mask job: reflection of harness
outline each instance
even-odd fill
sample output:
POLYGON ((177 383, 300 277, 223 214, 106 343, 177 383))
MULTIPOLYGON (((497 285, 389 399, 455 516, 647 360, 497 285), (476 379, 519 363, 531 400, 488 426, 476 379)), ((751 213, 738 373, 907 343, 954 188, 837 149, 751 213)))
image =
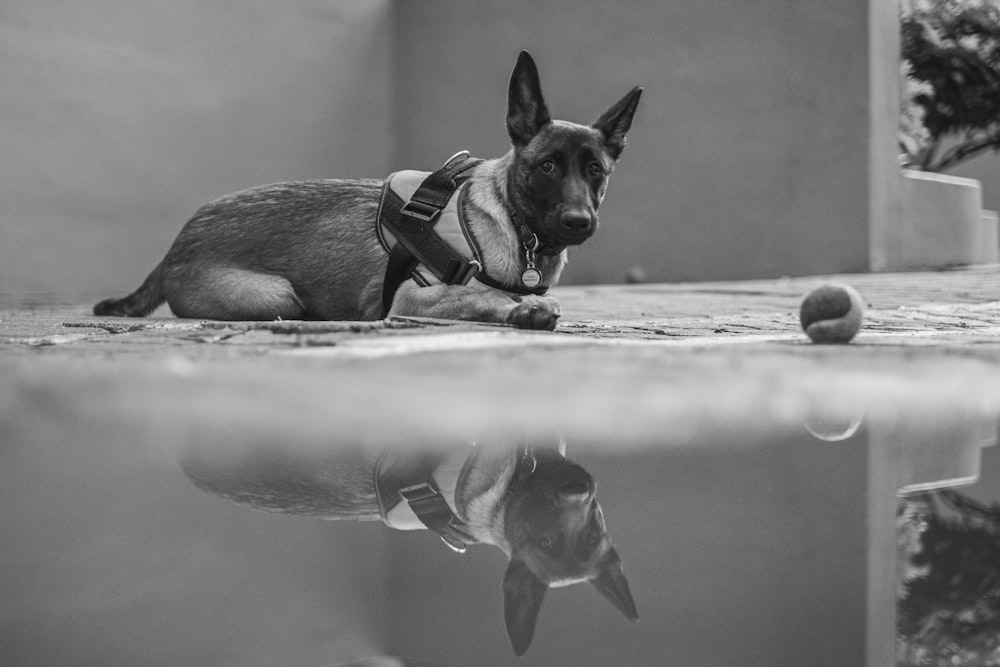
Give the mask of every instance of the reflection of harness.
POLYGON ((431 529, 438 533, 447 546, 458 552, 464 552, 467 546, 479 542, 470 534, 456 502, 456 494, 467 473, 478 457, 478 448, 473 447, 471 453, 461 450, 448 454, 418 453, 407 457, 399 453, 382 455, 376 465, 374 478, 380 513, 384 522, 391 527, 403 530, 431 529))
POLYGON ((468 227, 462 212, 462 205, 467 189, 466 184, 473 170, 482 160, 470 158, 467 150, 454 155, 436 172, 402 171, 393 173, 386 180, 378 210, 376 229, 379 240, 389 254, 383 286, 383 317, 389 312, 395 292, 405 280, 412 278, 421 286, 436 284, 467 284, 472 278, 489 287, 524 294, 545 294, 547 287, 526 288, 502 284, 489 277, 484 268, 482 253, 468 227))
MULTIPOLYGON (((459 449, 450 453, 417 452, 412 454, 397 452, 382 454, 375 467, 374 482, 381 518, 388 526, 402 530, 430 529, 438 534, 447 546, 462 554, 470 544, 475 544, 480 541, 470 534, 466 518, 457 501, 457 495, 470 471, 476 465, 481 449, 473 445, 470 451, 459 449)), ((511 487, 521 483, 535 470, 536 461, 531 451, 525 447, 519 458, 511 487)))

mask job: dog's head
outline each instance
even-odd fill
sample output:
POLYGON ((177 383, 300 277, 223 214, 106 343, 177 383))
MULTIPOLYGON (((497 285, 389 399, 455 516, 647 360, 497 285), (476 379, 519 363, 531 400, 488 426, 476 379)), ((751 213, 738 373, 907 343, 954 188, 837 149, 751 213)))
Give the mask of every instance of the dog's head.
POLYGON ((643 89, 636 87, 589 126, 552 119, 542 95, 537 68, 532 57, 522 50, 511 76, 508 94, 507 129, 513 144, 515 158, 508 182, 508 197, 544 245, 557 247, 580 244, 593 235, 598 225, 598 209, 606 191, 609 176, 626 143, 626 134, 630 127, 643 89))
POLYGON ((548 588, 588 581, 629 619, 636 620, 638 616, 622 566, 622 562, 607 533, 602 510, 595 496, 595 483, 590 474, 578 465, 560 457, 538 459, 534 472, 518 483, 506 506, 504 525, 510 552, 510 561, 503 579, 505 623, 515 654, 522 655, 531 643, 540 606, 548 588))

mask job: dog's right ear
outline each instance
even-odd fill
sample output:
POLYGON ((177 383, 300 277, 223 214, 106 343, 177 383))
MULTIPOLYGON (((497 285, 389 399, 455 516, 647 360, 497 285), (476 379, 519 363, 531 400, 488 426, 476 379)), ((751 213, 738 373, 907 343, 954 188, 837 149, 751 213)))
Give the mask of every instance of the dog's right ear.
POLYGON ((526 51, 522 51, 519 55, 509 82, 507 118, 506 122, 510 138, 515 146, 524 146, 536 135, 543 126, 551 122, 551 116, 542 95, 537 68, 531 55, 526 51))
POLYGON ((515 655, 520 656, 526 652, 533 638, 538 613, 548 586, 531 571, 523 560, 513 556, 505 573, 503 583, 505 624, 515 655))

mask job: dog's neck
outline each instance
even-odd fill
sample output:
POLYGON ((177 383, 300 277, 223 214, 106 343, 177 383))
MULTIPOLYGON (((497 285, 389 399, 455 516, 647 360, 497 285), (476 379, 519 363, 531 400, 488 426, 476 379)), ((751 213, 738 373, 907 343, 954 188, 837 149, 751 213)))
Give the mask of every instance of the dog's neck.
MULTIPOLYGON (((524 227, 534 233, 533 220, 522 202, 513 202, 509 194, 509 179, 515 155, 513 148, 501 158, 485 161, 473 170, 468 189, 468 205, 476 208, 479 215, 468 216, 472 234, 484 249, 484 255, 495 259, 495 265, 485 267, 492 278, 504 283, 516 285, 526 265, 524 227), (490 221, 484 224, 482 220, 490 221)), ((542 274, 542 285, 549 286, 556 284, 567 261, 567 253, 564 247, 556 248, 549 246, 536 253, 534 260, 538 269, 542 274)))
POLYGON ((456 501, 461 511, 461 516, 469 533, 482 543, 496 545, 509 554, 510 549, 504 531, 503 501, 510 485, 517 473, 518 461, 517 457, 502 449, 488 446, 481 446, 475 455, 476 459, 473 473, 464 478, 456 490, 456 501))
POLYGON ((480 542, 497 546, 509 556, 512 550, 505 531, 507 501, 518 490, 518 486, 533 472, 538 460, 549 458, 564 458, 564 446, 561 442, 558 447, 519 448, 515 451, 500 447, 482 446, 476 454, 475 472, 462 479, 456 491, 456 500, 469 533, 480 542))

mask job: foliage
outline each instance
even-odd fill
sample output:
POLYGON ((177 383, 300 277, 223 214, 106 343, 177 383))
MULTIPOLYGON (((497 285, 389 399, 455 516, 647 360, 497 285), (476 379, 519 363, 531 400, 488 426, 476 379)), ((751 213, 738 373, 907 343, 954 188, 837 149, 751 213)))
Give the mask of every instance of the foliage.
MULTIPOLYGON (((905 548, 902 598, 899 604, 897 662, 901 667, 933 666, 940 665, 978 667, 1000 667, 1000 505, 987 507, 958 492, 946 490, 927 495, 918 506, 908 501, 899 517, 900 534, 919 534, 918 549, 905 548)), ((907 539, 900 544, 912 545, 912 540, 907 539)))
POLYGON ((918 0, 902 17, 901 32, 903 67, 901 143, 908 165, 928 171, 942 171, 989 150, 1000 151, 1000 5, 994 0, 918 0), (939 156, 944 145, 949 147, 939 156))

